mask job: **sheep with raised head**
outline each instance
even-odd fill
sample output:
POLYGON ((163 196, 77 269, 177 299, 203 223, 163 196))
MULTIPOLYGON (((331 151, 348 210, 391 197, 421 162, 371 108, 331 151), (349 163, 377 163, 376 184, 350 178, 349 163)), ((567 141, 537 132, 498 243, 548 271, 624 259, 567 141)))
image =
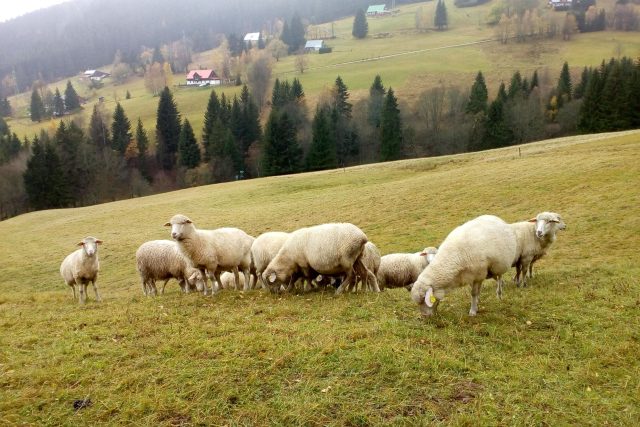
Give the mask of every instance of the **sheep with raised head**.
POLYGON ((224 271, 233 271, 235 279, 236 289, 240 287, 239 270, 245 275, 244 291, 248 290, 251 265, 251 247, 255 239, 239 228, 220 228, 212 230, 197 229, 192 221, 184 215, 178 214, 173 216, 165 226, 171 227, 171 236, 178 244, 183 252, 203 274, 207 273, 214 276, 215 281, 212 285, 212 295, 220 285, 220 274, 224 271))
POLYGON ((421 312, 425 317, 435 313, 439 303, 450 290, 470 284, 472 297, 469 315, 473 316, 477 314, 481 285, 486 278, 494 278, 497 282, 497 295, 501 299, 503 283, 502 275, 509 270, 516 255, 517 244, 515 233, 511 226, 498 217, 490 215, 484 215, 467 222, 451 231, 439 247, 438 253, 419 276, 411 291, 411 297, 419 306, 421 312))
POLYGON ((102 301, 96 284, 100 266, 98 256, 98 245, 104 242, 89 235, 77 244, 80 248, 68 255, 61 264, 60 269, 60 273, 66 284, 72 287, 74 301, 76 297, 76 287, 77 285, 79 296, 79 303, 84 304, 86 300, 86 293, 87 285, 90 281, 93 287, 97 301, 102 301))
POLYGON ((381 289, 388 288, 397 288, 404 287, 409 290, 420 274, 433 259, 438 249, 434 247, 427 247, 422 252, 410 253, 395 253, 386 255, 381 258, 380 267, 377 274, 377 278, 381 289))
POLYGON ((179 246, 176 242, 168 240, 155 240, 143 243, 136 251, 136 265, 142 281, 143 293, 146 295, 157 295, 157 289, 154 282, 157 280, 164 280, 161 292, 163 295, 167 282, 173 278, 177 279, 183 292, 187 293, 195 288, 202 293, 205 287, 204 276, 201 271, 194 266, 190 259, 183 254, 179 246))
POLYGON ((251 255, 253 267, 257 277, 264 289, 268 289, 268 287, 264 280, 262 274, 266 269, 268 265, 281 248, 286 240, 289 236, 290 233, 273 231, 275 232, 266 232, 256 237, 251 247, 251 255))
POLYGON ((517 243, 516 257, 513 264, 516 268, 516 273, 513 280, 518 286, 522 285, 527 286, 526 278, 527 270, 532 278, 532 268, 534 263, 545 255, 556 239, 556 233, 560 230, 566 229, 566 225, 559 214, 552 212, 542 212, 535 217, 529 220, 510 224, 516 235, 517 243))
POLYGON ((366 234, 355 225, 348 223, 330 223, 303 228, 292 232, 263 274, 271 290, 278 290, 282 286, 287 286, 303 276, 310 283, 318 274, 332 276, 344 275, 345 279, 336 292, 340 293, 352 283, 356 274, 367 278, 375 291, 379 291, 377 281, 374 275, 362 262, 361 256, 368 240, 366 234))

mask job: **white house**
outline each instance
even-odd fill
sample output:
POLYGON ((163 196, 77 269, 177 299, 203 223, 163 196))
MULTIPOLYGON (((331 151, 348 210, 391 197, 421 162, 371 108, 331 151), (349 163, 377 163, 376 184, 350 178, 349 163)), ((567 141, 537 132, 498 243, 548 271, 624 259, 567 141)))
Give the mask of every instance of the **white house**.
POLYGON ((110 73, 103 72, 99 70, 86 70, 83 75, 86 78, 88 78, 93 81, 100 81, 104 79, 105 78, 110 76, 110 73))
POLYGON ((324 41, 322 40, 308 40, 305 45, 304 49, 305 51, 309 51, 313 50, 318 51, 324 46, 324 41))
POLYGON ((221 85, 221 80, 212 69, 206 69, 204 70, 191 70, 187 75, 186 80, 188 85, 197 85, 201 86, 212 85, 221 85))
POLYGON ((244 38, 244 41, 247 42, 258 42, 260 39, 260 32, 256 32, 252 33, 247 33, 244 38))
POLYGON ((390 14, 388 10, 386 10, 386 5, 384 4, 380 4, 382 5, 370 5, 367 10, 366 13, 367 16, 377 16, 390 14))

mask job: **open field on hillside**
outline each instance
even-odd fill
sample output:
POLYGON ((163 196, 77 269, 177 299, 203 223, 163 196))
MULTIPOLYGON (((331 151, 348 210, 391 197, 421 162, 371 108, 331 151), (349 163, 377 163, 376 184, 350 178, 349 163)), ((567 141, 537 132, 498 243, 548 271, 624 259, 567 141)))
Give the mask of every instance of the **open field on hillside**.
MULTIPOLYGON (((577 80, 583 66, 597 66, 602 60, 621 55, 640 57, 640 39, 636 33, 607 32, 578 34, 568 43, 557 39, 503 45, 494 41, 482 42, 494 38, 494 30, 483 23, 494 1, 478 7, 460 9, 452 5, 448 8, 450 29, 442 32, 430 30, 418 33, 414 28, 415 13, 421 6, 431 22, 436 1, 403 6, 397 15, 368 19, 370 36, 363 40, 354 40, 351 35, 353 17, 348 17, 334 23, 335 38, 326 42, 335 49, 332 54, 307 54, 309 69, 302 74, 296 71, 293 55, 274 63, 274 78, 300 78, 312 113, 322 90, 332 86, 337 75, 341 76, 350 90, 352 100, 365 97, 376 74, 380 74, 386 87, 392 86, 400 100, 412 104, 421 92, 440 84, 458 86, 462 89, 470 88, 478 70, 482 70, 493 95, 502 80, 508 82, 514 71, 519 70, 526 76, 538 69, 545 84, 555 85, 563 62, 568 61, 577 80), (383 57, 414 51, 420 52, 406 55, 383 57), (387 37, 375 38, 382 33, 388 33, 387 37)), ((122 85, 115 85, 107 80, 104 88, 90 92, 78 78, 70 79, 81 95, 88 97, 89 101, 82 112, 75 115, 88 123, 92 108, 100 95, 104 97, 104 109, 110 114, 115 107, 116 99, 121 101, 127 115, 134 124, 139 116, 153 141, 158 98, 146 92, 142 78, 137 77, 122 85), (132 99, 124 100, 127 89, 132 95, 132 99)), ((176 88, 174 92, 181 115, 189 119, 198 137, 200 137, 206 103, 210 92, 209 88, 176 88)), ((28 92, 10 99, 17 112, 16 117, 8 121, 11 129, 19 135, 31 138, 42 129, 55 129, 59 120, 32 124, 27 115, 30 96, 28 92)), ((214 50, 194 55, 194 66, 218 67, 214 50)), ((330 23, 310 28, 308 37, 330 32, 330 23)), ((237 94, 239 87, 226 87, 222 89, 228 97, 237 94)), ((49 86, 53 92, 57 86, 63 92, 66 83, 66 79, 49 86)), ((175 85, 184 81, 184 76, 176 74, 173 79, 175 85)), ((563 14, 545 9, 544 14, 563 14)))
POLYGON ((144 425, 540 425, 634 425, 640 417, 640 252, 640 192, 640 130, 615 134, 582 136, 472 154, 413 160, 207 186, 90 207, 29 213, 0 223, 0 424, 67 425, 129 424, 144 425), (468 318, 469 290, 460 289, 447 296, 437 317, 423 320, 404 289, 336 296, 329 292, 274 296, 262 291, 222 291, 214 297, 180 294, 174 281, 163 297, 143 298, 135 269, 134 252, 143 241, 170 236, 162 225, 176 212, 187 214, 201 227, 238 226, 255 235, 268 230, 287 230, 328 221, 348 221, 359 225, 383 252, 413 251, 439 243, 453 227, 479 214, 494 213, 508 221, 525 220, 543 209, 561 212, 568 225, 546 258, 540 262, 529 288, 518 289, 509 283, 503 301, 496 300, 493 280, 484 284, 478 317, 468 318), (58 275, 59 263, 79 239, 90 234, 102 238, 100 287, 104 301, 96 304, 91 290, 87 306, 79 307, 58 275), (92 406, 74 412, 73 401, 90 397, 92 406))

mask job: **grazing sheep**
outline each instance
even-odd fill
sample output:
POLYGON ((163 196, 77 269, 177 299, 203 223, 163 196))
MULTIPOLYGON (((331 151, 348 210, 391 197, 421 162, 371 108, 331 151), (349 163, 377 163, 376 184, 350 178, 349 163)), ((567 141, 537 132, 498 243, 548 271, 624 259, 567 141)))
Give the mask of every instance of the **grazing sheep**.
POLYGON ((163 295, 166 284, 169 280, 173 278, 177 279, 183 292, 187 293, 195 287, 200 292, 204 290, 205 286, 204 277, 201 271, 194 266, 190 259, 185 256, 176 242, 168 240, 156 240, 143 243, 136 252, 137 269, 141 277, 144 295, 157 295, 157 289, 154 282, 157 280, 164 280, 161 292, 163 295))
POLYGON ((345 275, 345 279, 336 292, 340 293, 351 284, 357 274, 370 280, 375 291, 379 291, 377 281, 374 275, 362 262, 361 256, 367 241, 366 235, 355 225, 348 223, 330 223, 304 228, 294 231, 288 238, 276 256, 269 264, 263 275, 267 280, 268 285, 272 291, 280 289, 282 285, 287 286, 303 276, 309 282, 319 274, 332 276, 345 275))
POLYGON ((411 291, 412 298, 419 306, 421 312, 425 317, 435 313, 439 303, 450 290, 467 284, 472 286, 472 300, 469 314, 474 317, 477 313, 481 283, 488 278, 495 278, 497 282, 497 295, 501 298, 503 285, 502 276, 511 266, 515 258, 517 246, 515 233, 511 226, 496 216, 484 215, 467 222, 451 231, 439 248, 436 256, 419 276, 411 291))
POLYGON ((533 263, 544 256, 555 240, 557 231, 566 229, 566 225, 559 214, 551 212, 543 212, 528 221, 519 222, 510 224, 516 235, 517 243, 516 257, 513 264, 516 268, 516 273, 513 279, 518 286, 527 286, 526 277, 528 271, 531 278, 533 263))
MULTIPOLYGON (((239 268, 245 276, 244 291, 248 290, 251 265, 251 249, 254 239, 242 230, 235 228, 220 228, 213 230, 198 230, 188 217, 177 213, 165 226, 171 226, 171 236, 176 241, 185 255, 189 257, 194 264, 204 274, 205 270, 215 277, 218 288, 220 284, 220 275, 222 271, 233 271, 237 290, 240 285, 238 274, 239 268)), ((217 289, 216 285, 212 283, 212 295, 217 289)))
POLYGON ((81 247, 67 256, 60 265, 60 273, 66 284, 72 287, 74 301, 76 297, 76 286, 78 287, 79 297, 79 303, 84 305, 86 298, 86 291, 87 285, 90 281, 94 290, 97 302, 101 300, 96 283, 99 270, 98 249, 98 245, 103 243, 103 241, 90 236, 76 244, 81 247))
MULTIPOLYGON (((366 242, 361 259, 362 263, 366 268, 368 270, 373 273, 377 281, 377 273, 379 269, 381 261, 381 255, 376 245, 371 242, 366 242)), ((365 289, 373 290, 373 283, 370 283, 366 276, 361 276, 360 274, 356 274, 356 278, 353 285, 349 287, 352 290, 356 290, 359 282, 362 282, 364 290, 365 289)))
MULTIPOLYGON (((220 286, 224 289, 228 289, 235 288, 235 278, 233 273, 229 272, 223 272, 220 276, 221 281, 220 286)), ((245 282, 245 278, 243 274, 239 276, 240 281, 240 285, 244 286, 245 282)))
POLYGON ((434 247, 427 247, 422 252, 412 253, 395 253, 386 255, 381 258, 380 267, 377 274, 377 278, 381 289, 405 287, 409 290, 420 274, 433 259, 438 249, 434 247))
POLYGON ((274 258, 289 236, 289 233, 283 232, 266 232, 257 237, 254 241, 251 247, 251 255, 253 267, 264 289, 268 288, 262 275, 270 262, 274 258))

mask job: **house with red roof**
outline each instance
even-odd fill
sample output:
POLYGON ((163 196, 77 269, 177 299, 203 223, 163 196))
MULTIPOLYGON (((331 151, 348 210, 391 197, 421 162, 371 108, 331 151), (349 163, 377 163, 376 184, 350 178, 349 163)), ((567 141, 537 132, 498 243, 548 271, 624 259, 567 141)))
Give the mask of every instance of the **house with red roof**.
POLYGON ((212 69, 204 69, 202 70, 193 70, 189 71, 186 77, 187 85, 207 86, 208 85, 221 85, 221 79, 217 75, 212 69))

